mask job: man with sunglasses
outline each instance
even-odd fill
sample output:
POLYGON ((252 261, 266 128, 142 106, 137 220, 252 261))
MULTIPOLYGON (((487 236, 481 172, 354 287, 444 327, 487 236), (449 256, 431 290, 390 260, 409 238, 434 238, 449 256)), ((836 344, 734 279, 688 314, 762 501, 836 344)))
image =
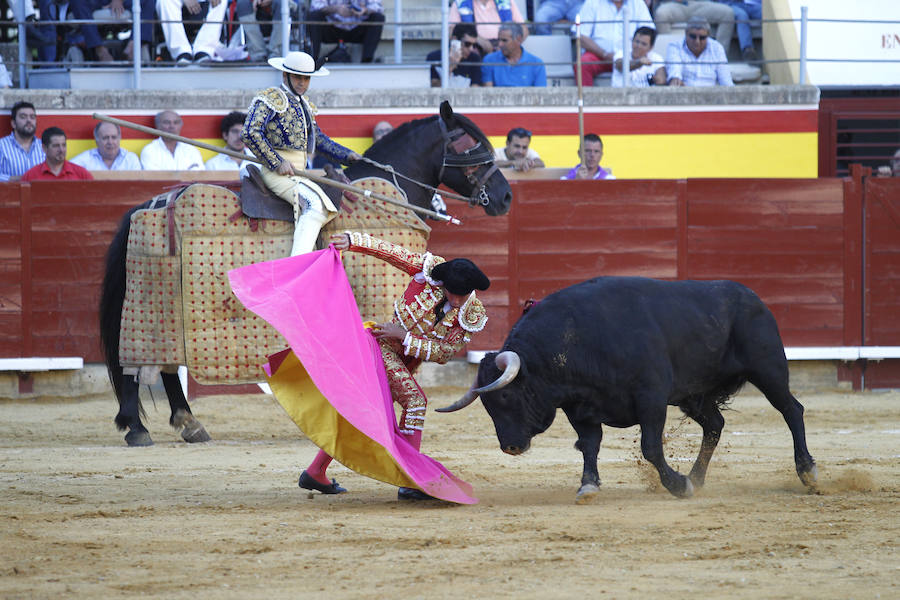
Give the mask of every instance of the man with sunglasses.
POLYGON ((534 168, 543 168, 545 164, 536 151, 530 148, 532 133, 524 128, 516 127, 509 131, 506 140, 506 146, 502 148, 496 148, 494 154, 495 164, 501 168, 512 168, 517 171, 529 171, 534 168))
MULTIPOLYGON (((482 83, 482 75, 480 66, 481 56, 478 51, 476 26, 472 23, 457 23, 453 28, 451 35, 450 52, 448 56, 450 75, 449 87, 480 87, 482 83)), ((431 87, 441 87, 440 67, 442 52, 439 48, 431 52, 426 57, 426 61, 431 64, 431 87)))
POLYGON ((718 41, 709 38, 710 26, 706 19, 699 17, 693 17, 688 21, 684 40, 680 43, 670 43, 666 55, 666 71, 668 75, 668 86, 693 86, 697 87, 721 85, 722 86, 734 86, 724 48, 718 41))

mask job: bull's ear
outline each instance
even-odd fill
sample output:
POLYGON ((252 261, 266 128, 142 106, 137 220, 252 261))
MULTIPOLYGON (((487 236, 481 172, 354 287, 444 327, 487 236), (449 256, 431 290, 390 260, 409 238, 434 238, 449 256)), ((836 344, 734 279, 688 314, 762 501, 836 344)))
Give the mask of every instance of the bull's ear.
POLYGON ((444 122, 449 123, 452 119, 454 114, 449 102, 445 100, 441 103, 440 108, 440 115, 444 122))

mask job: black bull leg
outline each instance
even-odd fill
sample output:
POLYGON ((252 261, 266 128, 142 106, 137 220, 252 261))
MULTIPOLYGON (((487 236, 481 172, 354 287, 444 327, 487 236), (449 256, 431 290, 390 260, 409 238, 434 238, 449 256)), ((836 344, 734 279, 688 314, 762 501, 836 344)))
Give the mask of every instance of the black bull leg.
POLYGON ((583 504, 593 501, 599 493, 600 480, 598 471, 597 460, 602 437, 602 424, 580 419, 564 409, 569 420, 578 436, 575 446, 583 455, 583 472, 581 480, 581 485, 576 495, 576 503, 583 504))

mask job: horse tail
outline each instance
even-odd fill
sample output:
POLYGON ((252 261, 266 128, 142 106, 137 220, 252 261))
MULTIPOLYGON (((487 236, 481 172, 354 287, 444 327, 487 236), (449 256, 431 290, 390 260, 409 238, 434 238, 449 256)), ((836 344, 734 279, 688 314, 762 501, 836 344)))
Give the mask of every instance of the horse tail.
MULTIPOLYGON (((123 387, 122 369, 119 359, 119 349, 121 326, 121 320, 126 288, 126 258, 131 216, 138 210, 149 207, 150 201, 131 209, 125 214, 107 252, 105 264, 105 273, 102 285, 99 307, 99 320, 101 344, 109 378, 120 406, 123 401, 123 387)), ((120 423, 117 416, 117 425, 123 429, 127 424, 120 423)))

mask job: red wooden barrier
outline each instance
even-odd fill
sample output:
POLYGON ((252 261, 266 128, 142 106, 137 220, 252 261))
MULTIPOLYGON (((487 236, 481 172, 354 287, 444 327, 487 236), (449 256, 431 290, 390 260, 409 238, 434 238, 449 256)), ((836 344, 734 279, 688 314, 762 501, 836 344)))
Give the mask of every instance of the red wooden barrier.
MULTIPOLYGON (((753 288, 774 311, 787 346, 900 345, 900 179, 863 178, 859 173, 855 179, 564 182, 527 180, 513 182, 514 208, 506 217, 486 217, 482 211, 455 204, 450 210, 464 221, 462 228, 435 223, 431 251, 447 257, 466 256, 476 261, 492 279, 491 289, 482 295, 491 317, 486 332, 474 340, 471 349, 498 349, 528 298, 539 298, 568 285, 598 275, 641 275, 660 278, 735 279, 753 288)), ((124 211, 177 183, 154 181, 99 181, 78 183, 48 182, 0 184, 0 357, 81 355, 89 362, 100 362, 96 310, 105 252, 124 211)), ((900 383, 896 360, 866 366, 867 385, 874 380, 900 383)))

